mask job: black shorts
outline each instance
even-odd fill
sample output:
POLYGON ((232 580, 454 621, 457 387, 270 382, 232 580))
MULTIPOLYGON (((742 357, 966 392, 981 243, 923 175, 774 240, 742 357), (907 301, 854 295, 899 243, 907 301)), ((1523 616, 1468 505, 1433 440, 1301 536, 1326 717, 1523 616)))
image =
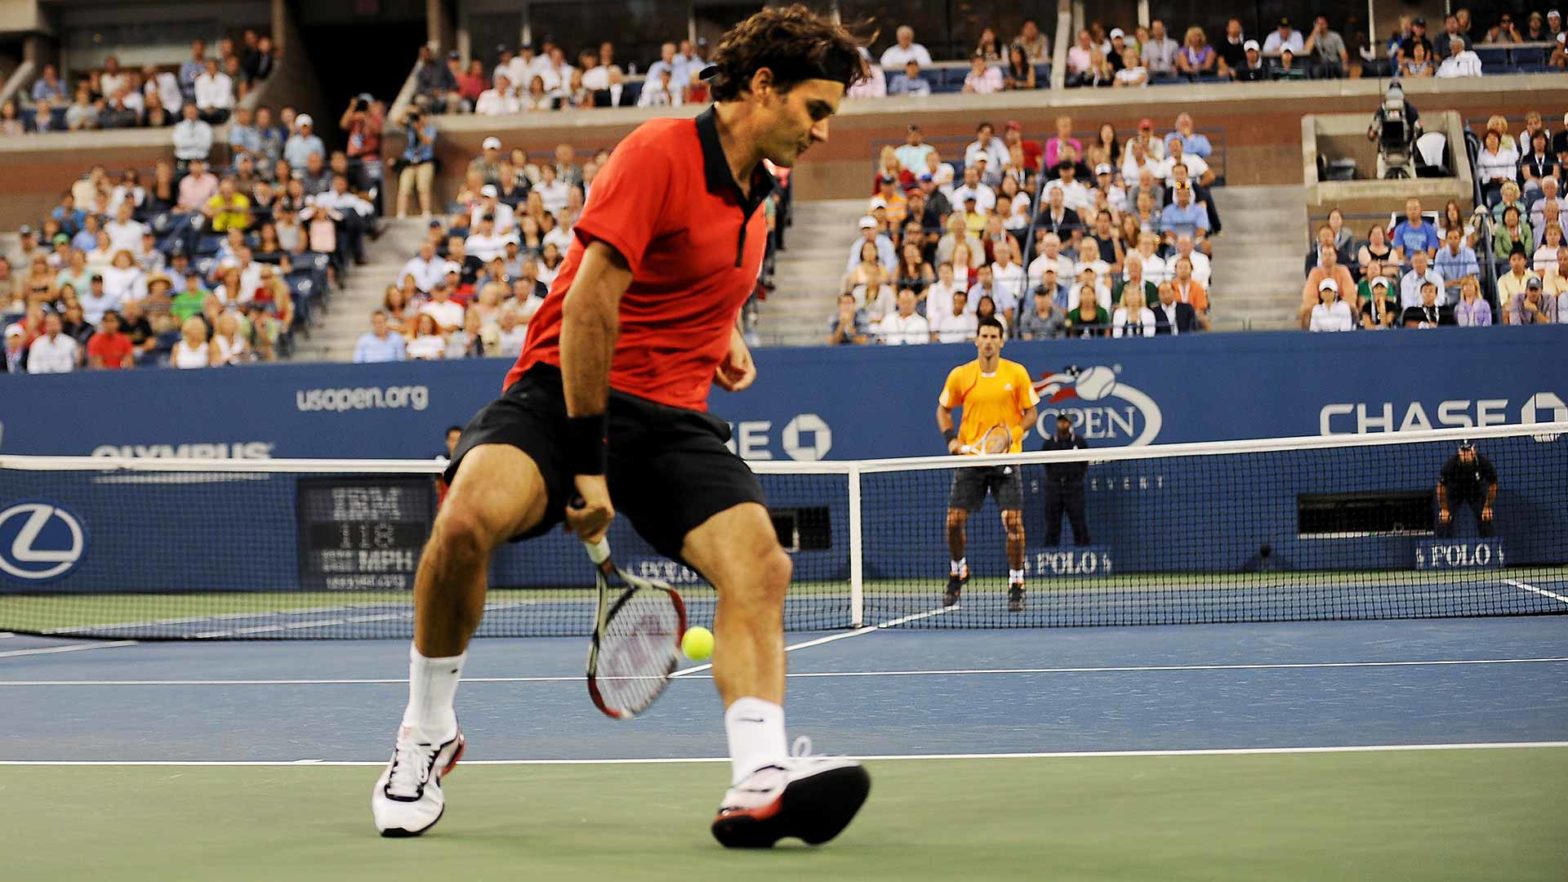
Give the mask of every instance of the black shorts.
POLYGON ((955 469, 950 494, 949 509, 960 509, 973 513, 982 509, 988 491, 996 498, 998 506, 1002 511, 1016 511, 1022 508, 1021 470, 1012 466, 992 466, 955 469))
MULTIPOLYGON (((714 515, 744 502, 765 503, 761 486, 745 462, 725 447, 731 433, 726 422, 704 413, 663 405, 611 390, 608 409, 609 458, 606 477, 613 505, 660 554, 680 562, 685 535, 714 515)), ((506 444, 522 450, 538 465, 548 493, 546 512, 540 523, 512 539, 516 541, 544 534, 563 521, 567 502, 577 493, 563 448, 567 414, 559 368, 546 364, 535 365, 496 400, 481 410, 465 427, 444 478, 451 483, 467 452, 483 444, 506 444)))

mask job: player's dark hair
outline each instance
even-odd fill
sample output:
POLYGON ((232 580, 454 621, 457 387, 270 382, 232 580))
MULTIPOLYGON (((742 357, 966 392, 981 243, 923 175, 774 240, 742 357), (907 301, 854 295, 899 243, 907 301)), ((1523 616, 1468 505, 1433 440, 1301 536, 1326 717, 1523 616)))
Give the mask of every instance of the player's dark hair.
POLYGON ((1002 322, 993 316, 986 316, 978 320, 977 325, 977 337, 980 330, 988 327, 995 328, 999 335, 1005 338, 1006 334, 1002 322))
POLYGON ((867 71, 856 39, 846 27, 801 5, 765 8, 738 24, 723 37, 714 51, 710 93, 715 101, 737 100, 746 89, 758 69, 767 68, 772 72, 776 87, 782 92, 807 79, 825 79, 840 82, 847 88, 866 77, 867 71))
POLYGON ((452 425, 447 428, 445 434, 449 434, 455 431, 461 433, 462 431, 462 426, 452 425))

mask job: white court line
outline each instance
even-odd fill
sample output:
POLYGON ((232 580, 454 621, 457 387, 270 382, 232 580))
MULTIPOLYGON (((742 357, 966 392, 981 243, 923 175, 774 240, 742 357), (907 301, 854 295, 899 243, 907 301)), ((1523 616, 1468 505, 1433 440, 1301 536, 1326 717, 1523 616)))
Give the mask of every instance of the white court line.
MULTIPOLYGON (((872 762, 895 761, 1030 759, 1060 759, 1322 754, 1560 748, 1568 747, 1568 741, 1543 741, 1539 742, 1500 742, 1237 748, 999 753, 866 755, 855 758, 872 762)), ((120 761, 106 760, 62 761, 38 760, 0 760, 0 766, 35 766, 264 767, 381 767, 387 762, 383 759, 368 761, 328 761, 315 759, 288 761, 120 761)), ((731 762, 728 757, 691 757, 683 758, 548 759, 464 760, 463 766, 657 765, 731 762)))
MULTIPOLYGON (((797 672, 786 674, 792 679, 1010 675, 1246 671, 1422 667, 1473 666, 1568 663, 1568 656, 1515 658, 1414 660, 1351 662, 1256 663, 1177 665, 962 669, 922 669, 871 671, 797 672)), ((406 678, 343 678, 334 679, 84 680, 0 680, 0 687, 142 686, 277 686, 300 685, 406 685, 406 678)), ((525 677, 476 677, 463 679, 463 684, 483 684, 581 682, 582 675, 525 677)), ((689 679, 712 679, 706 676, 689 679)))
POLYGON ((137 641, 127 640, 122 641, 83 643, 0 652, 0 658, 53 654, 105 649, 118 648, 137 645, 137 641))
POLYGON ((1514 579, 1504 579, 1506 583, 1515 587, 1568 604, 1568 596, 1537 587, 1514 579))
MULTIPOLYGON (((904 616, 845 632, 792 644, 785 647, 785 653, 864 635, 878 630, 891 628, 905 623, 943 614, 958 607, 940 607, 922 612, 904 616)), ((676 671, 669 675, 671 679, 682 678, 711 669, 712 663, 705 663, 676 671)))

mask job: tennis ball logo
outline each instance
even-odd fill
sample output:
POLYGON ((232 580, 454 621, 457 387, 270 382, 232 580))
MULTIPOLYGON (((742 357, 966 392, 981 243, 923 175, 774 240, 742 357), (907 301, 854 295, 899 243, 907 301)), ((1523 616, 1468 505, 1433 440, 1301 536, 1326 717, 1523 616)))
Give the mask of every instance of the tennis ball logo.
POLYGON ((1079 398, 1085 401, 1099 401, 1111 393, 1117 385, 1115 374, 1109 367, 1097 366, 1090 368, 1079 375, 1076 385, 1076 391, 1079 398))

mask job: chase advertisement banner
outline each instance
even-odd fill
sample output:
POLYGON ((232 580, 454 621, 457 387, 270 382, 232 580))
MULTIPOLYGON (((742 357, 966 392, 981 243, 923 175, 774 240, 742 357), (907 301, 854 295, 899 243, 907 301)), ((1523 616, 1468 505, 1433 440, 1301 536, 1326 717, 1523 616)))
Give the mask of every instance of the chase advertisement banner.
MULTIPOLYGON (((1284 332, 1008 344, 1002 355, 1027 367, 1041 396, 1040 426, 1063 412, 1094 447, 1217 440, 1380 432, 1568 420, 1568 326, 1321 335, 1284 332)), ((287 457, 336 458, 424 458, 439 453, 446 426, 461 425, 500 391, 506 360, 375 365, 299 364, 186 371, 167 370, 0 377, 0 453, 244 459, 287 457)), ((975 357, 971 345, 758 350, 759 381, 744 394, 714 392, 710 407, 733 427, 732 447, 752 460, 856 459, 938 454, 945 450, 934 419, 938 393, 950 368, 975 357)), ((18 512, 6 526, 20 529, 36 517, 18 512)))

